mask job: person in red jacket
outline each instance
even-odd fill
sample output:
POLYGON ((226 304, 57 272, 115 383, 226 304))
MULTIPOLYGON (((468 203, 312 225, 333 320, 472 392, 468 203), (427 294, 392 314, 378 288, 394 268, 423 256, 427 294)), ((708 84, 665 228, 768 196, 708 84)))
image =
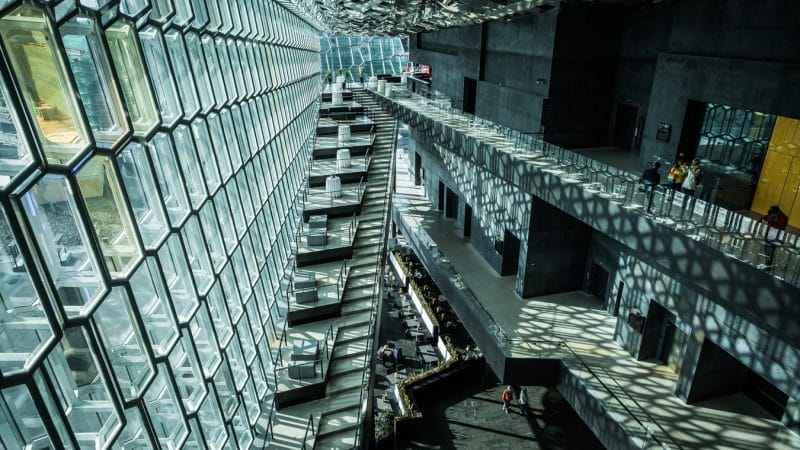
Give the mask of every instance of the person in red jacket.
POLYGON ((503 409, 507 415, 509 412, 509 407, 513 399, 513 392, 511 387, 510 385, 506 387, 502 394, 503 408, 503 409))
POLYGON ((765 270, 770 270, 772 266, 773 262, 774 253, 777 247, 780 243, 783 236, 782 231, 788 226, 788 217, 780 209, 778 205, 772 205, 766 214, 760 219, 760 223, 768 225, 765 235, 764 251, 766 256, 765 270))

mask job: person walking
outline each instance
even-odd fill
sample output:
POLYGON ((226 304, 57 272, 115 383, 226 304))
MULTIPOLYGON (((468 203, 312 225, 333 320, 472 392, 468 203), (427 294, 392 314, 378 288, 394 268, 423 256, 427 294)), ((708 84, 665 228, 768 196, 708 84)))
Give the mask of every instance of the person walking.
POLYGON ((651 211, 655 188, 655 187, 659 185, 661 178, 659 171, 661 164, 660 162, 655 162, 651 167, 645 170, 639 180, 642 185, 642 191, 647 199, 647 212, 651 211))
POLYGON ((503 408, 504 411, 507 415, 509 412, 509 408, 511 403, 513 399, 513 392, 511 387, 510 385, 505 388, 505 389, 502 394, 503 408))
POLYGON ((520 392, 519 399, 520 411, 523 416, 528 416, 530 411, 528 401, 528 395, 527 390, 524 386, 520 392))
POLYGON ((788 217, 781 210, 778 205, 772 205, 767 214, 762 217, 759 222, 768 225, 765 234, 764 252, 766 256, 766 260, 764 269, 768 271, 772 268, 775 250, 780 244, 783 235, 782 231, 788 226, 788 217))

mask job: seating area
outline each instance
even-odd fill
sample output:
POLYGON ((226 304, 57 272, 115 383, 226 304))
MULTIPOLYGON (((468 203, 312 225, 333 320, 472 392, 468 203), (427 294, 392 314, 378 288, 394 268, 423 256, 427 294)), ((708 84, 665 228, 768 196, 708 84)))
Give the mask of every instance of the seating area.
POLYGON ((308 228, 307 242, 309 246, 325 246, 327 243, 327 215, 314 215, 309 217, 308 228))

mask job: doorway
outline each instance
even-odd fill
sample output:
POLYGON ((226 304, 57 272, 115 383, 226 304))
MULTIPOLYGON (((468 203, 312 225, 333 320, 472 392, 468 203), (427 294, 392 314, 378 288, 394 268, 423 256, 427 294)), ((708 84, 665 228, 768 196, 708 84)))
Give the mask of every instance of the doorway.
POLYGON ((592 266, 590 270, 586 288, 586 292, 596 297, 605 304, 608 285, 609 273, 605 268, 596 263, 592 263, 592 266))
POLYGON ((474 116, 476 109, 477 81, 477 80, 468 77, 464 77, 463 105, 462 110, 466 113, 473 114, 474 116))
POLYGON ((422 181, 422 159, 419 153, 415 152, 414 161, 414 185, 417 186, 421 185, 422 181))
POLYGON ((446 187, 446 189, 445 217, 450 218, 456 218, 458 211, 458 201, 459 203, 458 195, 453 191, 446 187))
POLYGON ((464 238, 472 236, 471 235, 472 210, 470 205, 465 203, 464 215, 463 234, 464 238))
POLYGON ((501 276, 512 275, 518 273, 520 246, 520 240, 509 231, 505 229, 502 251, 501 276))
POLYGON ((613 144, 625 151, 631 151, 637 124, 636 123, 638 108, 628 104, 622 103, 618 103, 614 129, 613 144))
POLYGON ((443 182, 439 180, 438 185, 438 197, 437 210, 442 211, 444 210, 445 204, 445 186, 443 182))
POLYGON ((689 335, 678 327, 676 316, 656 301, 651 300, 642 336, 639 355, 639 360, 655 359, 667 366, 676 373, 679 373, 683 360, 683 351, 689 335))

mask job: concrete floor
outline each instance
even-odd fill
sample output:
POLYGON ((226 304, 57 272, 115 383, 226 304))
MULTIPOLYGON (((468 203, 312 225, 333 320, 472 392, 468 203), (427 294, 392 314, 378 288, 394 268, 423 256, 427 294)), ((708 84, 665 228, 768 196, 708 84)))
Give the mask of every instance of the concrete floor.
POLYGON ((404 208, 403 218, 420 225, 419 232, 428 234, 461 275, 469 288, 496 322, 512 340, 511 352, 516 356, 541 356, 541 350, 529 342, 536 340, 550 340, 565 341, 583 361, 590 365, 596 376, 577 370, 592 394, 605 400, 614 415, 632 429, 642 428, 634 417, 623 411, 630 410, 640 422, 671 448, 724 449, 800 449, 800 437, 776 421, 763 418, 763 414, 747 415, 730 411, 747 411, 757 407, 745 398, 719 399, 704 405, 688 405, 673 395, 677 376, 670 368, 657 362, 637 361, 613 340, 617 318, 609 315, 595 298, 581 292, 572 292, 531 299, 521 299, 514 291, 514 276, 500 277, 464 238, 453 220, 447 219, 426 200, 420 187, 414 186, 405 161, 397 159, 397 206, 404 208))

